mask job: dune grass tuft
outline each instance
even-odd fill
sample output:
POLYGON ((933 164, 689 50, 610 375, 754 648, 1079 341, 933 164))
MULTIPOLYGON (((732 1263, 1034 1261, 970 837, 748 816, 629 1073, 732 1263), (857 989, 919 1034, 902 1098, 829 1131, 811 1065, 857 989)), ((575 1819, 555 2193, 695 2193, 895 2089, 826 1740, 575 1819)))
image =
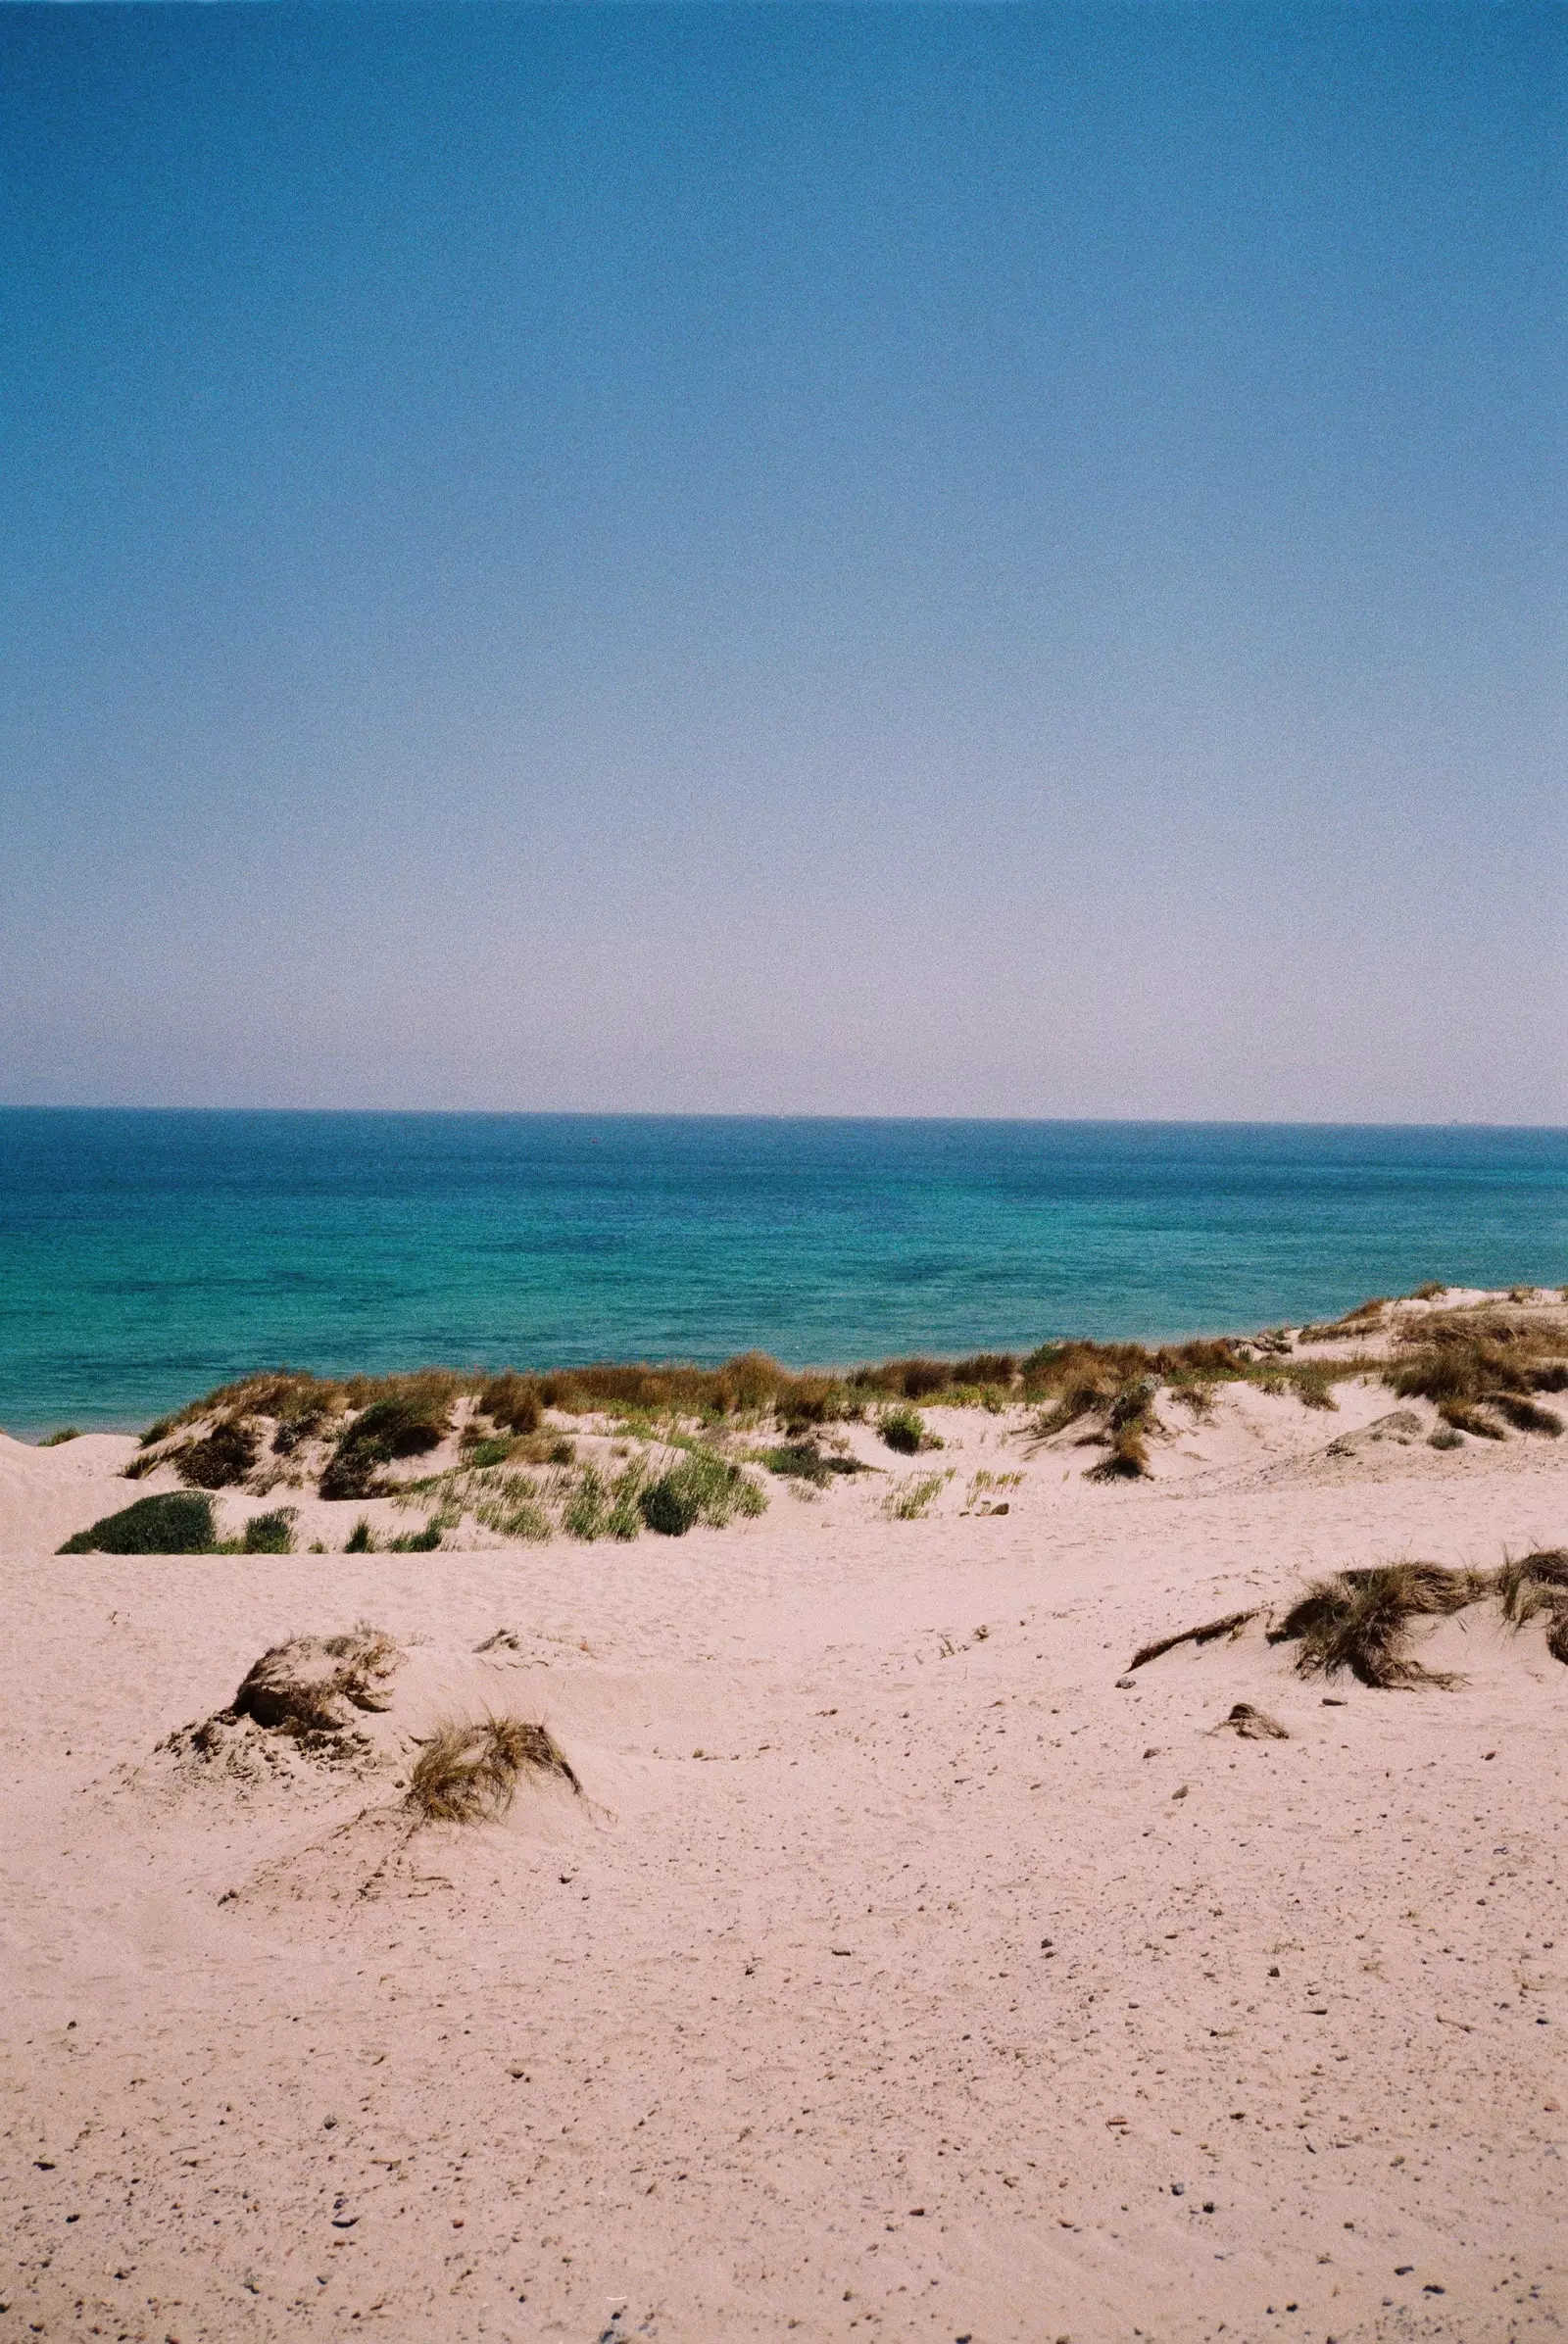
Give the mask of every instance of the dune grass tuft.
POLYGON ((499 1819, 512 1808, 520 1777, 529 1770, 564 1781, 579 1796, 582 1787, 571 1766, 546 1726, 510 1716, 487 1716, 480 1721, 444 1725, 424 1745, 412 1770, 405 1803, 423 1823, 450 1822, 465 1825, 499 1819))
POLYGON ((757 1516, 766 1509, 766 1493, 739 1465, 701 1444, 686 1451, 676 1466, 644 1486, 637 1494, 644 1521, 650 1529, 669 1536, 683 1536, 700 1522, 722 1529, 735 1515, 757 1516))
POLYGON ((1405 1651, 1407 1632, 1414 1619, 1451 1615, 1484 1598, 1493 1584, 1481 1575, 1419 1561, 1407 1561, 1341 1573, 1314 1583, 1270 1635, 1270 1641, 1297 1641, 1301 1646, 1296 1663, 1299 1675, 1332 1677, 1347 1671, 1368 1686, 1387 1689, 1424 1683, 1451 1687, 1457 1678, 1429 1670, 1405 1651))
POLYGON ((1564 1428, 1557 1413, 1541 1405, 1536 1394, 1568 1391, 1568 1330, 1560 1321, 1539 1317, 1511 1318, 1500 1309, 1438 1311, 1410 1323, 1400 1332, 1396 1359, 1385 1371, 1387 1381, 1401 1396, 1422 1396, 1434 1402, 1443 1421, 1453 1430, 1495 1441, 1506 1438, 1505 1423, 1521 1431, 1559 1436, 1564 1428))
POLYGON ((911 1521, 923 1519, 935 1499, 953 1477, 951 1470, 909 1477, 893 1485, 883 1498, 881 1510, 887 1519, 895 1521, 911 1521))
POLYGON ((1568 1549, 1544 1549, 1505 1561, 1494 1581, 1504 1618, 1519 1629, 1540 1614, 1546 1614, 1546 1648, 1553 1658, 1568 1663, 1568 1549))
POLYGON ((431 1516, 420 1529, 403 1534, 390 1539, 386 1551, 394 1553, 416 1553, 437 1551, 441 1546, 444 1527, 438 1516, 431 1516))
POLYGON ((74 1426, 66 1426, 46 1435, 37 1445, 44 1447, 53 1447, 67 1443, 81 1437, 80 1429, 74 1426))
POLYGON ((1146 1477, 1149 1469, 1148 1438, 1155 1423, 1152 1404, 1157 1386, 1152 1378, 1144 1378, 1120 1392, 1105 1410, 1106 1455, 1085 1477, 1099 1483, 1146 1477))
POLYGON ((171 1458, 183 1482, 192 1488, 215 1490, 242 1483, 256 1463, 261 1441, 254 1425, 241 1415, 231 1414, 220 1417, 207 1435, 176 1449, 171 1458))
POLYGON ((372 1401, 358 1414, 340 1436, 319 1481, 320 1495, 329 1499, 364 1497, 374 1491, 381 1468, 392 1461, 427 1452, 436 1447, 450 1430, 454 1380, 443 1375, 405 1378, 399 1388, 372 1401))
POLYGON ((827 1488, 837 1478, 867 1473, 876 1470, 856 1458, 823 1450, 812 1441, 803 1441, 763 1450, 757 1455, 756 1461, 780 1478, 803 1480, 817 1488, 827 1488))

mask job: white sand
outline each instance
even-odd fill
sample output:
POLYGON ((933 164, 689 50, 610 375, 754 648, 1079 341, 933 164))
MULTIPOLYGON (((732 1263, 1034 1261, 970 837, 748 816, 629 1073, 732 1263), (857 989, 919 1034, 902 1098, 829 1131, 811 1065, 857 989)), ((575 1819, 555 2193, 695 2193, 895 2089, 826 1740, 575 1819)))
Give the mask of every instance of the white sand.
MULTIPOLYGON (((1487 1609, 1441 1626, 1426 1655, 1466 1673, 1461 1688, 1392 1693, 1301 1682, 1257 1631, 1118 1677, 1144 1639, 1251 1602, 1280 1604, 1310 1571, 1407 1554, 1477 1565, 1568 1538, 1568 1441, 1323 1450, 1396 1403, 1357 1386, 1331 1416, 1243 1392, 1158 1452, 1156 1483, 1092 1489, 1079 1451, 1024 1452, 999 1419, 933 1411, 958 1472, 929 1522, 888 1523, 864 1481, 687 1539, 359 1557, 54 1558, 60 1538, 141 1492, 114 1477, 131 1444, 100 1437, 43 1452, 0 1441, 4 1622, 4 2139, 0 2335, 178 2339, 878 2336, 944 2339, 1505 2338, 1557 2334, 1568 2316, 1568 1888, 1563 1744, 1568 1670, 1487 1609), (172 1730, 222 1707, 265 1646, 368 1617, 409 1646, 368 1774, 286 1766, 257 1784, 155 1751, 172 1730), (590 1793, 528 1787, 505 1825, 408 1831, 394 1785, 416 1731, 491 1699, 553 1726, 590 1793), (1004 1518, 960 1514, 969 1472, 1026 1470, 1004 1518), (1280 1718, 1292 1738, 1248 1742, 1210 1730, 1243 1698, 1280 1718), (504 1624, 520 1648, 472 1657, 504 1624)), ((340 1537, 361 1506, 312 1511, 340 1537)))

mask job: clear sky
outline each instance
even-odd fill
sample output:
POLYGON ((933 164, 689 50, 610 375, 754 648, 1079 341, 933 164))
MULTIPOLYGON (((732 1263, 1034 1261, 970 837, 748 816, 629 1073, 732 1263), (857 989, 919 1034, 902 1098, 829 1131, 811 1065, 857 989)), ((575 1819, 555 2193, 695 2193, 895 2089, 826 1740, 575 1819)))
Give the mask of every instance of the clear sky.
POLYGON ((1423 1, 1411 7, 1 8, 0 1099, 12 1100, 1568 1121, 1564 254, 1568 14, 1423 1))

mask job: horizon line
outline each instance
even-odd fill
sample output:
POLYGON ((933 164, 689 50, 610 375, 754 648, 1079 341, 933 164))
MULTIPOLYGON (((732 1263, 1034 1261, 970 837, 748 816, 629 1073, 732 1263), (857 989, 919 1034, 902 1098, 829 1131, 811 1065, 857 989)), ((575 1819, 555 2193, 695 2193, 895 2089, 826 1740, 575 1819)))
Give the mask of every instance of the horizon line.
POLYGON ((1410 1117, 1376 1120, 1361 1117, 1002 1114, 833 1110, 365 1106, 247 1104, 0 1101, 0 1116, 60 1114, 348 1117, 374 1119, 514 1120, 720 1123, 960 1124, 1144 1129, 1231 1129, 1526 1132, 1568 1135, 1568 1123, 1452 1117, 1431 1120, 1410 1117))

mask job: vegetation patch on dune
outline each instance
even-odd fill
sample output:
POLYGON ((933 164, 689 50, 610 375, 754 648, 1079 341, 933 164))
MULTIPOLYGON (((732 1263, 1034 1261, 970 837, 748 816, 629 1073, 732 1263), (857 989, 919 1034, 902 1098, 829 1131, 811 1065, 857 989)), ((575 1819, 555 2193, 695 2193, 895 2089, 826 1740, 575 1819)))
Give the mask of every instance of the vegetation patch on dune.
POLYGON ((211 1498, 204 1493, 180 1491, 145 1497, 100 1520, 66 1540, 57 1551, 62 1554, 192 1555, 212 1553, 217 1546, 211 1498))
POLYGON ((889 1521, 913 1521, 922 1519, 953 1476, 950 1470, 906 1477, 893 1484, 883 1497, 881 1511, 889 1521))
MULTIPOLYGON (((1422 1560, 1403 1560, 1335 1573, 1314 1581, 1266 1631, 1270 1644, 1296 1643, 1296 1672, 1306 1678, 1348 1675, 1373 1689, 1394 1689, 1425 1685, 1450 1688, 1463 1681, 1452 1673, 1433 1671, 1410 1652, 1407 1639, 1415 1623, 1448 1617, 1495 1600, 1505 1621, 1516 1630, 1541 1617, 1544 1621, 1546 1648, 1553 1658, 1568 1663, 1568 1549, 1551 1548, 1508 1559, 1494 1572, 1456 1569, 1422 1560)), ((1136 1651, 1128 1667, 1135 1670, 1189 1642, 1199 1646, 1242 1632, 1260 1612, 1251 1608, 1153 1639, 1136 1651)))
POLYGON ((1400 1396, 1423 1396, 1436 1404, 1440 1416, 1454 1430, 1495 1440, 1505 1438, 1505 1425, 1557 1437, 1563 1430, 1562 1416, 1541 1404, 1535 1394, 1568 1392, 1568 1325, 1557 1319, 1486 1310, 1430 1314, 1401 1326, 1387 1380, 1400 1396))
POLYGON ((1492 1583, 1478 1575, 1424 1562, 1407 1561, 1338 1573, 1313 1584, 1269 1634, 1271 1642, 1296 1641, 1301 1646, 1295 1665, 1301 1676, 1350 1674, 1367 1685, 1384 1689, 1419 1684, 1453 1685, 1455 1677, 1431 1671, 1406 1651, 1407 1631, 1414 1620, 1450 1615, 1466 1608, 1490 1592, 1492 1583))
POLYGON ((951 1361, 916 1353, 841 1371, 795 1371, 755 1350, 709 1368, 678 1363, 600 1362, 547 1372, 422 1370, 399 1376, 330 1380, 281 1369, 240 1380, 149 1428, 129 1478, 170 1465, 190 1489, 316 1487, 326 1500, 424 1499, 444 1534, 467 1517, 504 1538, 622 1538, 756 1513, 766 1500, 745 1464, 825 1489, 839 1475, 870 1469, 822 1445, 826 1428, 866 1422, 899 1456, 944 1445, 923 1411, 931 1405, 1021 1412, 1037 1443, 1066 1436, 1102 1451, 1086 1478, 1107 1484, 1148 1475, 1153 1443, 1172 1435, 1159 1410, 1174 1405, 1201 1424, 1225 1386, 1244 1385, 1330 1412, 1345 1381, 1375 1377, 1438 1409, 1437 1443, 1562 1432, 1562 1418, 1540 1395, 1568 1392, 1568 1328, 1521 1291, 1520 1298, 1444 1310, 1377 1298, 1324 1325, 1157 1345, 1060 1339, 1023 1355, 981 1351, 951 1361), (416 1480, 405 1468, 455 1438, 457 1462, 416 1480), (611 1443, 615 1455, 577 1457, 582 1439, 611 1443), (1297 1356, 1298 1343, 1340 1343, 1335 1355, 1297 1356))
POLYGON ((393 1461, 427 1453, 436 1447, 451 1428, 453 1391, 448 1378, 410 1378, 402 1388, 369 1402, 341 1434, 319 1482, 322 1498, 357 1498, 370 1494, 382 1469, 393 1461))
POLYGON ((757 1516, 766 1509, 766 1494, 741 1467, 709 1447, 692 1447, 674 1468, 646 1484, 637 1497, 644 1520, 651 1530, 678 1537, 701 1522, 712 1528, 722 1528, 737 1515, 757 1516))

